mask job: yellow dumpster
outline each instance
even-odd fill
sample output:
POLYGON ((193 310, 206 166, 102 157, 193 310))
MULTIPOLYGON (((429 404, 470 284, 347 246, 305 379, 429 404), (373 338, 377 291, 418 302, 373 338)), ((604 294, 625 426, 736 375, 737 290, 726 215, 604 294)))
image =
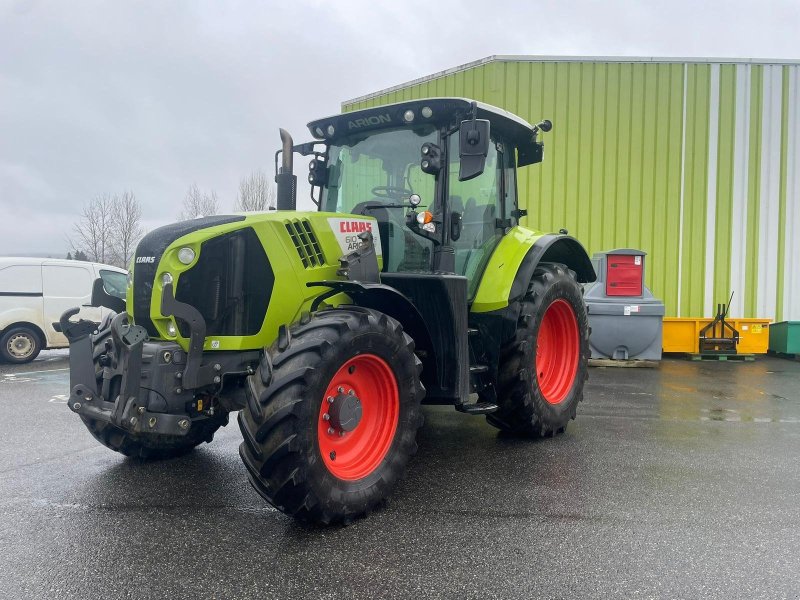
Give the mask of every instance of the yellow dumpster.
MULTIPOLYGON (((664 352, 693 353, 698 353, 699 347, 699 334, 704 327, 712 322, 714 318, 686 318, 664 317, 663 322, 663 337, 662 346, 664 352)), ((729 318, 725 321, 729 323, 739 332, 739 343, 736 350, 740 354, 764 354, 768 351, 769 337, 769 319, 746 318, 729 318)))

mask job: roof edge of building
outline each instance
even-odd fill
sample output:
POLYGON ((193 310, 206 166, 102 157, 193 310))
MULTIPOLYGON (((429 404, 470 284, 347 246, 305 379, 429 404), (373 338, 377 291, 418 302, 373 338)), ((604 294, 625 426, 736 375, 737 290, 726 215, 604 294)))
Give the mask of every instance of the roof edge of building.
POLYGON ((342 108, 355 103, 369 100, 403 89, 429 81, 494 62, 595 62, 618 63, 673 63, 682 64, 689 63, 730 64, 800 65, 800 59, 778 59, 715 57, 651 57, 629 56, 579 56, 567 55, 563 56, 547 55, 492 55, 383 89, 340 102, 342 108))

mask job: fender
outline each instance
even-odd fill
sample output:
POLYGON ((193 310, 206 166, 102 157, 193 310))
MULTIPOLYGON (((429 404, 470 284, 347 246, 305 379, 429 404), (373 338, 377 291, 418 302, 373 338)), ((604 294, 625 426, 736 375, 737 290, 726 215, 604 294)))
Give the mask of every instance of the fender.
POLYGON ((509 304, 518 301, 525 293, 531 280, 536 267, 541 262, 554 262, 563 264, 576 272, 578 283, 588 283, 596 281, 596 275, 590 257, 580 242, 573 237, 561 234, 547 234, 539 238, 528 251, 517 271, 512 284, 508 300, 509 304))
POLYGON ((436 355, 432 338, 424 319, 417 308, 408 297, 393 287, 381 283, 337 280, 326 280, 306 283, 307 287, 326 287, 331 288, 315 298, 311 308, 312 312, 317 310, 323 301, 338 294, 346 294, 355 305, 380 311, 400 322, 404 330, 415 341, 415 348, 423 364, 423 382, 428 388, 439 379, 436 364, 436 355))
POLYGON ((500 310, 519 300, 524 293, 538 263, 542 261, 561 262, 576 272, 580 283, 595 281, 596 277, 591 261, 586 251, 578 240, 570 236, 562 234, 544 234, 522 227, 515 227, 503 237, 494 251, 484 271, 476 294, 470 309, 471 313, 486 313, 500 310))

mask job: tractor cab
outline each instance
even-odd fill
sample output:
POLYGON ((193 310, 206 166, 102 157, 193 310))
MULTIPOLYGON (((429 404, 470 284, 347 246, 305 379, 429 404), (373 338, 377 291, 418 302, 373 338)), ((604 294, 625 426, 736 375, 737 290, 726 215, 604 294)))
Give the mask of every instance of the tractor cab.
POLYGON ((314 155, 309 172, 312 197, 322 211, 376 217, 380 234, 384 273, 441 272, 465 276, 468 281, 468 297, 473 298, 483 269, 505 230, 517 224, 521 213, 517 203, 516 167, 542 161, 542 144, 536 141, 537 130, 550 130, 549 121, 536 127, 501 109, 463 98, 412 101, 344 114, 309 122, 309 131, 321 142, 302 145, 295 150, 314 155))

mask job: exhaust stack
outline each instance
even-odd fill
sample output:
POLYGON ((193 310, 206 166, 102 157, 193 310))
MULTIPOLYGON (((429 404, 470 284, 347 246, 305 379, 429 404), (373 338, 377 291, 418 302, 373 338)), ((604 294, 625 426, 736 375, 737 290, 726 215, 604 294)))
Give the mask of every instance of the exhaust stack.
POLYGON ((277 188, 277 210, 296 210, 296 176, 293 175, 293 141, 291 136, 285 129, 280 129, 280 135, 282 143, 282 162, 281 167, 275 177, 277 188))

